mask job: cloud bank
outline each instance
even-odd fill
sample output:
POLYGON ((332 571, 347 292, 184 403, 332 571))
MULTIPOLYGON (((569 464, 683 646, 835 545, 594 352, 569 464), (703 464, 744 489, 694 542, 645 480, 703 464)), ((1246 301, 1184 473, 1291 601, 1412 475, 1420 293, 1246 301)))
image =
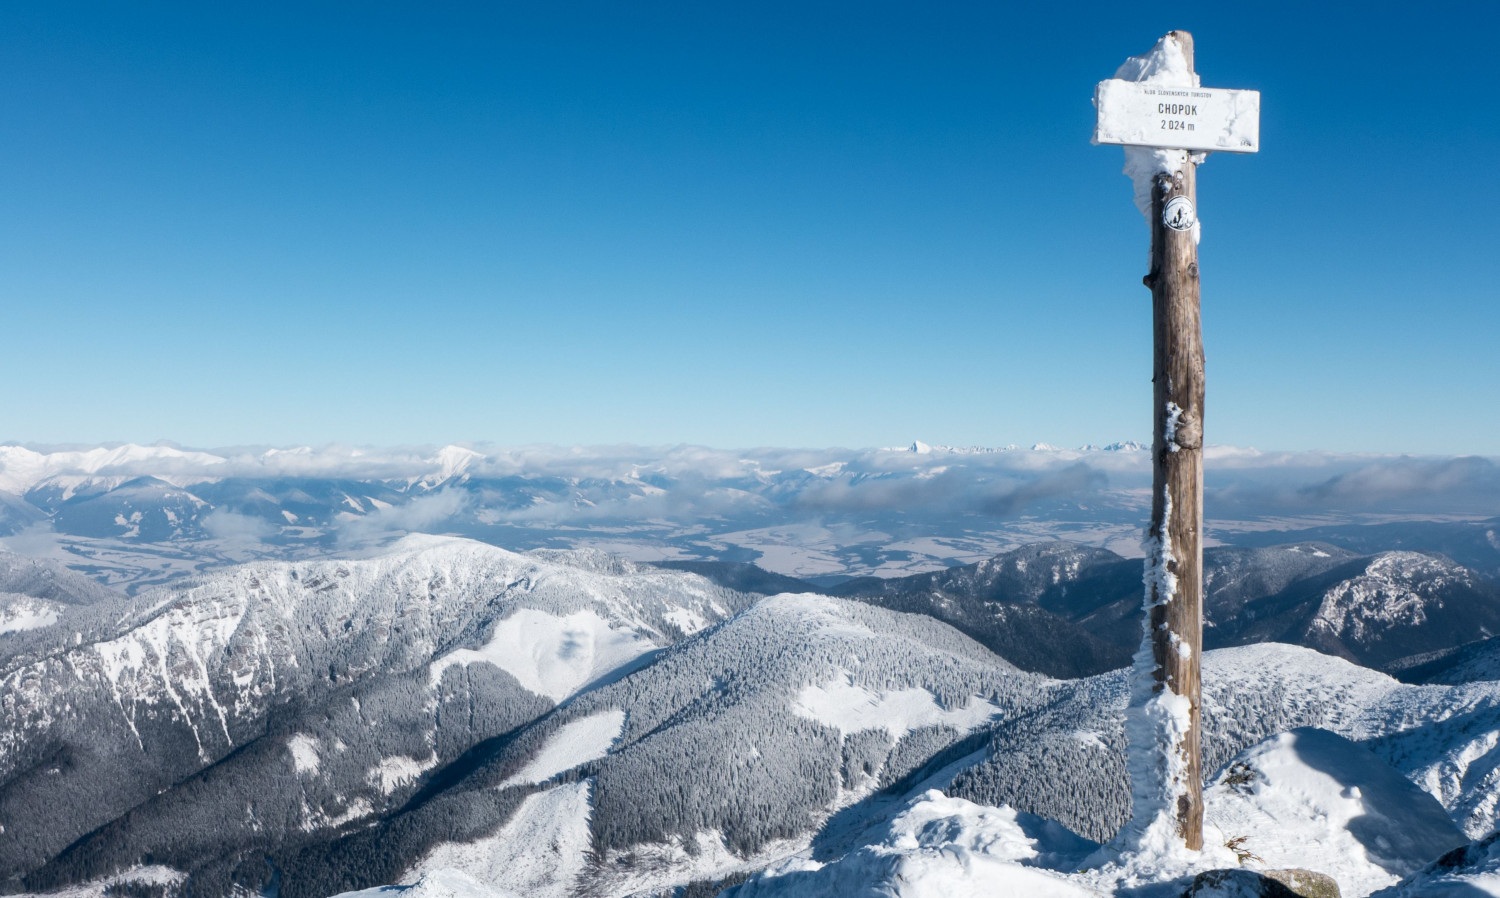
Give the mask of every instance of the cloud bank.
MULTIPOLYGON (((329 446, 320 448, 201 450, 127 445, 51 451, 0 445, 0 493, 20 498, 49 490, 68 497, 106 490, 145 476, 208 495, 242 482, 247 494, 260 483, 313 482, 379 485, 383 501, 360 501, 336 523, 341 539, 436 528, 460 518, 478 525, 553 526, 568 523, 669 520, 681 523, 734 517, 800 519, 869 515, 952 516, 1004 519, 1043 510, 1086 506, 1099 514, 1138 514, 1150 481, 1150 452, 1139 447, 1002 449, 784 449, 723 450, 698 446, 511 447, 461 446, 378 449, 329 446)), ((1500 466, 1492 459, 1263 452, 1232 447, 1210 447, 1206 453, 1206 508, 1210 517, 1249 517, 1312 512, 1500 514, 1500 466)), ((242 509, 218 509, 201 523, 207 534, 225 541, 265 539, 269 524, 242 509)))

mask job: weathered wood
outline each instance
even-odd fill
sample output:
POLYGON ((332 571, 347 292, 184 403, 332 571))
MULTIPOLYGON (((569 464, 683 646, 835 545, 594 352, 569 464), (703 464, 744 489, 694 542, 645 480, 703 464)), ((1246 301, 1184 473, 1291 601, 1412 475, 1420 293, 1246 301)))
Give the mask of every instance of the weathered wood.
MULTIPOLYGON (((1164 225, 1163 210, 1174 197, 1186 197, 1196 211, 1196 164, 1188 158, 1174 175, 1159 177, 1153 197, 1151 271, 1144 281, 1152 289, 1154 332, 1154 412, 1152 536, 1160 539, 1164 533, 1171 550, 1167 566, 1176 577, 1176 593, 1165 603, 1152 602, 1151 621, 1156 682, 1191 702, 1189 731, 1176 748, 1182 757, 1185 780, 1176 810, 1180 832, 1188 848, 1201 850, 1203 806, 1200 745, 1202 621, 1201 600, 1202 444, 1205 387, 1196 229, 1175 230, 1164 225)), ((1191 34, 1173 31, 1183 50, 1191 72, 1194 63, 1191 34)))

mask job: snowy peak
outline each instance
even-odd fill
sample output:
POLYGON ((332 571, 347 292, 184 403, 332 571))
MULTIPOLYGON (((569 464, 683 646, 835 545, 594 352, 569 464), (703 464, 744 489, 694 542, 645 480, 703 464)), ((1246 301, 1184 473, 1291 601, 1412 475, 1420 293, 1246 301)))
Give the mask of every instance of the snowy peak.
POLYGON ((1484 638, 1500 631, 1500 591, 1474 577, 1470 571, 1443 558, 1411 552, 1387 552, 1362 562, 1362 567, 1327 587, 1306 629, 1310 644, 1337 645, 1359 657, 1390 662, 1401 656, 1414 655, 1484 638))
POLYGON ((1226 601, 1216 604, 1216 589, 1209 589, 1208 613, 1213 625, 1204 634, 1208 646, 1272 640, 1302 644, 1379 669, 1395 671, 1424 663, 1464 645, 1500 632, 1500 589, 1443 557, 1412 552, 1391 552, 1349 559, 1346 553, 1313 543, 1268 550, 1230 550, 1229 563, 1216 577, 1226 601), (1283 559, 1269 566, 1243 564, 1249 551, 1263 558, 1280 553, 1283 559))
POLYGON ((135 477, 126 481, 57 478, 44 482, 27 494, 27 500, 51 514, 54 525, 70 531, 95 537, 160 542, 204 535, 200 518, 211 510, 209 504, 193 493, 155 477, 135 477))
POLYGON ((432 489, 465 476, 472 466, 487 459, 483 453, 455 445, 447 445, 437 452, 430 462, 437 470, 418 479, 414 483, 425 489, 432 489))
MULTIPOLYGON (((1500 589, 1443 557, 1412 552, 1391 552, 1367 557, 1324 543, 1308 542, 1262 548, 1212 547, 1204 553, 1206 647, 1215 648, 1269 640, 1299 644, 1385 670, 1398 670, 1430 660, 1423 653, 1444 652, 1500 632, 1500 589)), ((1125 664, 1139 641, 1140 562, 1122 558, 1108 550, 1062 542, 1026 545, 972 565, 887 580, 864 578, 849 581, 829 591, 900 610, 921 612, 943 619, 1025 669, 1066 677, 1095 673, 1125 664)))
POLYGON ((1441 607, 1444 594, 1456 587, 1472 588, 1475 580, 1466 569, 1437 558, 1413 552, 1389 552, 1373 557, 1358 575, 1338 582, 1327 591, 1311 626, 1366 643, 1379 631, 1397 626, 1418 626, 1426 622, 1430 606, 1441 607))
POLYGON ((1366 568, 1366 575, 1373 579, 1379 579, 1413 589, 1432 591, 1453 583, 1471 586, 1474 579, 1472 572, 1444 558, 1424 553, 1405 551, 1392 551, 1375 555, 1366 568))
POLYGON ((1280 593, 1299 580, 1322 574, 1360 558, 1354 552, 1321 543, 1300 543, 1262 548, 1216 547, 1205 551, 1203 585, 1207 597, 1205 612, 1210 620, 1210 626, 1221 626, 1239 612, 1246 602, 1280 593))
POLYGON ((112 471, 120 471, 115 476, 125 481, 137 476, 134 471, 145 465, 161 470, 163 479, 171 478, 169 471, 180 470, 188 474, 182 485, 211 477, 206 471, 224 462, 224 458, 208 453, 187 451, 165 446, 144 447, 132 443, 121 446, 43 453, 17 446, 0 446, 0 491, 21 495, 52 478, 70 475, 82 481, 91 481, 94 477, 78 475, 99 475, 107 482, 112 471))

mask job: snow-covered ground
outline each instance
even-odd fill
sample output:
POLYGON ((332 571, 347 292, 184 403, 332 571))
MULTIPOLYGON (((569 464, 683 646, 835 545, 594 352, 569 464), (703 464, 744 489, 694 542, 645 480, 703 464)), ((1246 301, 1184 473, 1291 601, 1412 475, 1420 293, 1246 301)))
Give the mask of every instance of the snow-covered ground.
POLYGON ((1224 844, 1232 839, 1270 868, 1306 868, 1333 874, 1346 895, 1362 895, 1392 884, 1467 840, 1435 798, 1423 791, 1366 749, 1327 731, 1307 729, 1280 734, 1245 752, 1205 794, 1206 837, 1224 844))
POLYGON ((529 796, 511 820, 492 836, 469 843, 444 843, 432 851, 406 878, 407 883, 418 885, 429 876, 441 876, 447 871, 460 871, 478 881, 531 898, 562 898, 571 894, 574 882, 585 868, 589 846, 590 780, 561 786, 529 796))
MULTIPOLYGON (((120 884, 135 884, 169 890, 184 883, 187 875, 168 867, 157 865, 139 865, 119 873, 96 880, 67 887, 47 893, 48 898, 110 898, 120 884)), ((20 898, 32 898, 31 894, 23 894, 20 898)))
MULTIPOLYGON (((874 795, 876 767, 852 767, 813 804, 792 806, 791 838, 761 843, 736 857, 717 820, 667 831, 659 856, 626 841, 594 854, 612 780, 602 771, 650 734, 676 749, 671 723, 697 714, 746 739, 731 744, 704 723, 705 750, 666 779, 658 766, 614 789, 634 802, 660 782, 681 786, 705 758, 727 757, 747 769, 763 769, 767 731, 816 731, 837 763, 839 746, 897 744, 909 736, 916 763, 932 756, 931 730, 989 733, 995 719, 1023 719, 1017 708, 1046 711, 1042 742, 1058 733, 1106 753, 1116 749, 1123 671, 1075 682, 1026 675, 932 621, 818 595, 769 596, 730 619, 736 598, 689 574, 644 570, 592 553, 513 553, 461 540, 409 536, 399 556, 294 565, 261 564, 210 577, 180 594, 152 596, 126 631, 68 648, 64 695, 75 701, 81 671, 106 692, 122 721, 137 722, 135 695, 159 694, 197 743, 205 763, 245 743, 236 726, 267 692, 259 685, 301 670, 265 636, 275 628, 333 639, 356 613, 359 632, 405 629, 413 649, 398 659, 412 682, 452 687, 461 666, 525 688, 561 706, 495 769, 515 799, 490 833, 472 841, 413 849, 400 889, 421 894, 623 895, 766 868, 740 895, 1178 895, 1194 873, 1209 868, 1302 866, 1332 874, 1348 896, 1413 894, 1421 882, 1500 890, 1500 849, 1484 844, 1433 867, 1436 858, 1494 830, 1500 793, 1500 682, 1415 686, 1309 649, 1268 643, 1210 652, 1204 656, 1205 709, 1218 766, 1235 750, 1279 728, 1314 725, 1252 744, 1207 792, 1207 851, 1192 855, 1151 846, 1088 844, 1053 822, 1006 807, 983 807, 940 792, 954 774, 904 793, 874 795), (636 670, 674 678, 610 693, 600 678, 627 685, 636 670), (651 701, 624 701, 625 695, 662 698, 659 719, 646 718, 651 701), (600 885, 619 858, 638 866, 600 885), (930 669, 910 666, 916 651, 931 653, 930 669), (943 692, 963 672, 971 685, 943 692), (735 717, 751 696, 763 705, 735 717), (628 874, 641 888, 617 888, 628 874), (906 638, 927 626, 926 642, 906 638), (640 668, 655 651, 662 664, 640 668), (662 647, 695 628, 699 635, 662 647)), ((308 833, 367 821, 389 797, 441 761, 414 741, 382 749, 358 762, 371 787, 338 804, 303 803, 298 819, 308 833)), ((300 786, 329 777, 347 746, 309 721, 275 736, 275 773, 300 786)), ((943 758, 952 767, 988 763, 980 739, 943 758)), ((689 807, 717 806, 722 793, 694 792, 689 807)), ((1066 769, 1040 778, 1065 790, 1066 769)), ((66 705, 36 703, 40 715, 66 705)))
POLYGON ((387 886, 347 893, 340 898, 517 898, 514 894, 488 885, 469 875, 457 870, 445 869, 422 875, 410 884, 387 886))
MULTIPOLYGON (((894 898, 955 898, 986 895, 1082 896, 1089 895, 1178 896, 1197 873, 1215 869, 1267 870, 1301 867, 1333 876, 1347 898, 1357 898, 1399 883, 1431 860, 1467 842, 1436 801, 1366 750, 1326 730, 1305 729, 1278 735, 1244 752, 1206 795, 1204 852, 1160 848, 1125 853, 1110 845, 1090 853, 1088 844, 1045 820, 1007 808, 987 808, 931 790, 914 798, 875 841, 825 866, 803 852, 730 893, 736 898, 835 898, 867 895, 894 898)), ((1500 893, 1500 851, 1491 846, 1475 852, 1464 885, 1500 893)), ((1427 880, 1457 881, 1451 869, 1427 873, 1427 880)), ((1408 887, 1391 895, 1429 894, 1408 887)))
POLYGON ((56 624, 59 619, 59 609, 56 604, 29 597, 20 597, 8 603, 8 607, 0 607, 0 635, 8 633, 47 627, 56 624))
POLYGON ((1500 833, 1444 855, 1395 887, 1376 893, 1372 898, 1478 898, 1483 895, 1500 896, 1500 833))
POLYGON ((501 784, 501 788, 512 785, 542 783, 563 772, 605 755, 618 738, 625 723, 625 713, 616 708, 567 723, 550 737, 543 749, 522 768, 501 784))
POLYGON ((448 666, 484 662, 492 664, 511 674, 528 690, 559 702, 593 680, 656 647, 653 643, 630 630, 615 628, 591 609, 561 616, 531 609, 521 609, 496 625, 487 643, 478 650, 461 649, 439 658, 431 667, 431 679, 435 684, 448 666))
POLYGON ((912 730, 935 725, 945 725, 964 732, 970 731, 1001 711, 992 703, 974 695, 962 708, 941 707, 932 693, 919 688, 878 693, 855 684, 851 676, 844 674, 821 686, 806 686, 791 705, 794 713, 833 727, 846 735, 872 729, 885 729, 893 740, 899 740, 912 730))
POLYGON ((1097 894, 1084 883, 1038 865, 1040 859, 1065 864, 1082 860, 1074 853, 1056 851, 1067 835, 1050 828, 1046 821, 1005 808, 987 808, 931 790, 920 796, 891 822, 881 841, 867 846, 833 864, 821 865, 807 857, 796 857, 734 892, 740 898, 838 898, 885 895, 907 898, 963 898, 996 895, 1025 895, 1040 898, 1075 898, 1097 894))

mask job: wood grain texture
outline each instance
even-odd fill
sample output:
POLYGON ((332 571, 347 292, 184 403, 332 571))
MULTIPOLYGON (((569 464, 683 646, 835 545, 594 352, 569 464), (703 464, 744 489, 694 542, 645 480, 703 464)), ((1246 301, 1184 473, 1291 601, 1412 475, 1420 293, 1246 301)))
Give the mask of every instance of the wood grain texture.
MULTIPOLYGON (((1151 616, 1156 681, 1191 701, 1190 731, 1178 747, 1185 764, 1186 780, 1176 813, 1181 833, 1189 849, 1202 848, 1201 692, 1200 663, 1202 648, 1202 456, 1205 385, 1204 355, 1201 336, 1200 289, 1195 230, 1177 231, 1163 225, 1163 207, 1176 196, 1186 197, 1196 210, 1196 164, 1189 158, 1175 175, 1158 178, 1153 198, 1151 273, 1145 278, 1153 297, 1154 349, 1154 414, 1152 536, 1168 535, 1172 552, 1167 566, 1176 576, 1177 590, 1170 602, 1153 605, 1151 616), (1167 439, 1173 409, 1179 409, 1172 440, 1167 439)), ((1183 47, 1190 72, 1193 68, 1192 36, 1184 32, 1173 32, 1183 47)))

